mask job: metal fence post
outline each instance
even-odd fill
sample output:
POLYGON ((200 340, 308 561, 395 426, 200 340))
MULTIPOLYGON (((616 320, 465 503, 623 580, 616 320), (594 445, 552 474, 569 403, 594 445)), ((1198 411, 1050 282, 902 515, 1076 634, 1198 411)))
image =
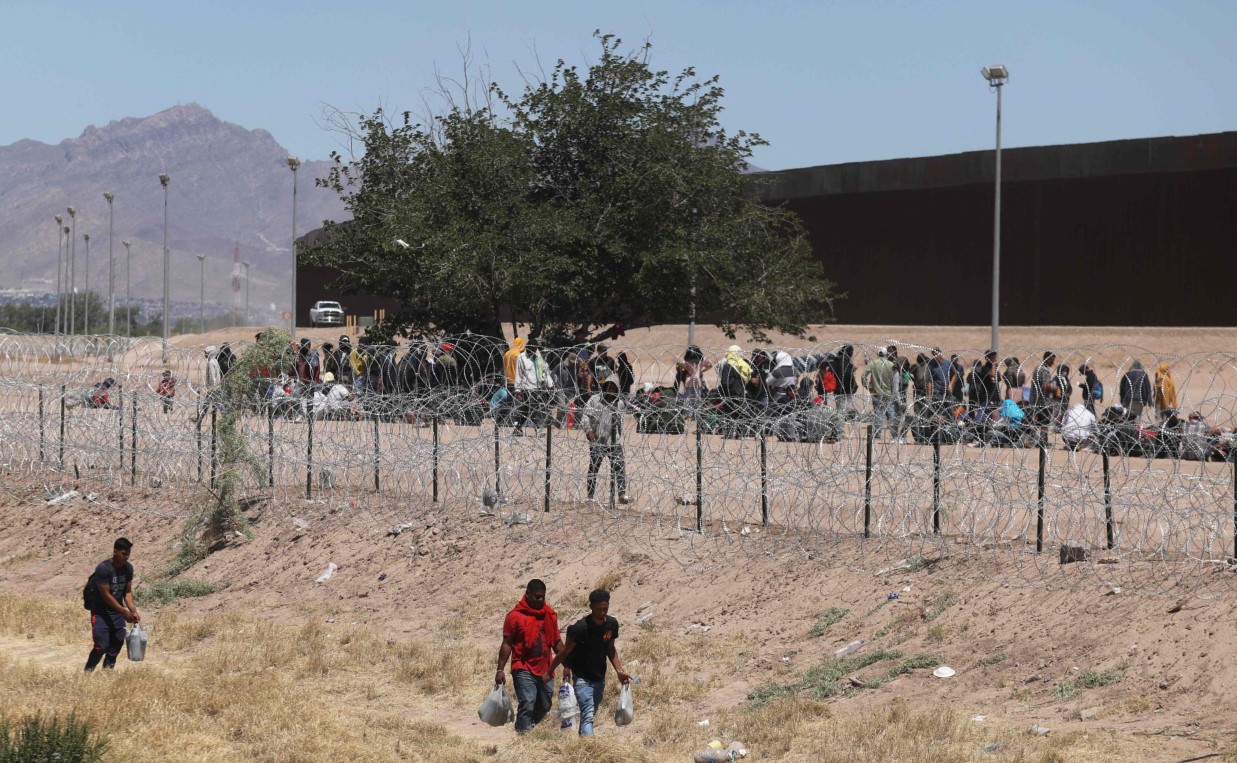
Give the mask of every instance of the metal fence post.
POLYGON ((1105 450, 1102 454, 1102 460, 1104 495, 1107 549, 1111 550, 1115 548, 1115 534, 1110 475, 1109 454, 1105 450))
POLYGON ((501 474, 500 451, 500 424, 497 412, 495 413, 494 424, 493 442, 494 448, 494 472, 495 496, 501 496, 501 474))
POLYGON ((696 528, 697 532, 702 532, 703 514, 703 457, 702 436, 699 412, 696 416, 695 440, 696 448, 696 528))
POLYGON ((215 489, 218 468, 217 449, 217 406, 211 405, 211 430, 210 453, 210 485, 211 489, 215 489))
POLYGON ((933 534, 940 535, 940 500, 941 478, 941 468, 940 445, 939 437, 933 436, 933 497, 932 512, 933 534))
MULTIPOLYGON (((118 403, 117 407, 118 417, 118 422, 119 470, 123 474, 124 464, 124 403, 123 386, 118 386, 117 391, 118 403)), ((121 479, 123 485, 123 475, 121 479)))
POLYGON ((137 435, 138 425, 138 396, 135 390, 132 396, 131 401, 131 426, 130 449, 130 485, 134 487, 136 479, 136 459, 138 443, 137 435))
POLYGON ((60 471, 64 470, 65 431, 66 399, 67 386, 62 384, 61 386, 60 407, 60 425, 59 448, 59 459, 60 471))
POLYGON ((202 424, 203 412, 200 398, 197 402, 197 414, 195 420, 196 440, 197 462, 197 480, 200 484, 203 479, 203 458, 202 435, 202 424))
POLYGON ((549 513, 550 509, 551 480, 552 470, 552 445, 553 421, 548 421, 546 428, 545 461, 544 490, 544 511, 549 513))
POLYGON ((373 418, 373 441, 374 489, 376 493, 380 492, 380 442, 379 417, 375 415, 373 418))
POLYGON ((874 434, 872 425, 869 425, 867 431, 865 454, 865 476, 864 499, 864 538, 870 538, 872 481, 873 475, 873 456, 874 434))
POLYGON ((761 510, 762 526, 768 527, 768 479, 767 456, 767 433, 763 427, 762 427, 759 432, 760 471, 761 483, 761 510))
POLYGON ((44 390, 41 384, 38 389, 39 438, 39 459, 42 463, 45 459, 45 430, 44 407, 44 390))
POLYGON ((1037 527, 1036 553, 1042 552, 1043 548, 1044 527, 1045 489, 1046 457, 1047 452, 1041 439, 1038 448, 1039 461, 1038 478, 1037 527))
POLYGON ((306 475, 306 500, 313 498, 312 497, 313 448, 314 416, 307 416, 307 448, 306 452, 307 456, 306 475))
POLYGON ((439 449, 440 445, 439 430, 439 418, 436 411, 431 419, 433 444, 432 447, 432 501, 436 503, 439 498, 439 449))
POLYGON ((275 448, 274 441, 274 413, 273 406, 267 405, 267 412, 268 434, 268 487, 273 488, 275 484, 274 477, 275 448))

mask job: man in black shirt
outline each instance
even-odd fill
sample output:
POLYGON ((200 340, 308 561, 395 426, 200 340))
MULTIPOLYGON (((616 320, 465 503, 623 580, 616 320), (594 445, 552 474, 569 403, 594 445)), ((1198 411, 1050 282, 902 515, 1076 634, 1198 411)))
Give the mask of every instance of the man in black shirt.
POLYGON ((592 736, 596 708, 600 707, 604 690, 607 658, 612 665, 621 684, 629 684, 632 679, 621 667, 615 646, 619 631, 618 619, 608 616, 610 593, 603 589, 596 589, 589 594, 590 614, 567 628, 565 646, 555 657, 548 672, 551 676, 560 664, 564 664, 574 677, 573 686, 580 709, 579 735, 592 736))
POLYGON ((93 639, 94 645, 84 669, 88 672, 93 671, 102 659, 104 669, 113 669, 126 637, 125 622, 141 622, 132 595, 133 566, 128 562, 132 544, 128 539, 121 537, 114 542, 113 557, 98 564, 88 583, 88 592, 93 586, 93 596, 90 607, 93 639))

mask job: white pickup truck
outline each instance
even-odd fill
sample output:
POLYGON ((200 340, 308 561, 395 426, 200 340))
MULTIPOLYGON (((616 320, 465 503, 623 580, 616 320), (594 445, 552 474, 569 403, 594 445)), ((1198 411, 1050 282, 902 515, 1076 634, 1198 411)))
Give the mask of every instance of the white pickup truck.
POLYGON ((310 323, 312 327, 327 326, 342 326, 344 322, 344 311, 340 303, 332 301, 317 301, 309 311, 310 323))

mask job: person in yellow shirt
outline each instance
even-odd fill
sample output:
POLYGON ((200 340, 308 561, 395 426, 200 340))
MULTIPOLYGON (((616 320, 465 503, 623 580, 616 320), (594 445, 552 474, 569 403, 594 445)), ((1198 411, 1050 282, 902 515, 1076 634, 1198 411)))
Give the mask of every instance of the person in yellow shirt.
POLYGON ((520 337, 515 337, 512 342, 510 349, 503 355, 503 368, 509 390, 514 389, 516 377, 516 366, 518 357, 524 352, 526 341, 520 337))

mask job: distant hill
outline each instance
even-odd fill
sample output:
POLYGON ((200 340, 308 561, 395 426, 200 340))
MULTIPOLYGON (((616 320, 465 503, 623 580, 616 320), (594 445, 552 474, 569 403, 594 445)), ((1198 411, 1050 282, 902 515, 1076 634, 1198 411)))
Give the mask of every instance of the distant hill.
MULTIPOLYGON (((0 289, 24 289, 36 292, 54 292, 57 245, 55 217, 71 205, 77 208, 78 283, 83 283, 85 247, 81 235, 91 234, 90 287, 107 289, 108 209, 102 193, 115 193, 115 242, 117 294, 124 292, 123 238, 132 240, 134 297, 162 298, 163 192, 157 176, 164 171, 171 177, 168 199, 173 302, 198 303, 199 265, 195 255, 206 255, 206 301, 232 306, 233 247, 239 242, 241 259, 251 261, 251 303, 255 313, 273 301, 286 310, 292 216, 292 174, 284 162, 288 152, 264 129, 251 130, 221 120, 198 104, 187 104, 145 118, 128 118, 100 127, 89 126, 79 137, 51 145, 25 139, 0 150, 0 289)), ((326 175, 330 161, 304 161, 299 172, 297 207, 298 235, 320 226, 324 219, 342 220, 347 216, 336 194, 315 187, 314 178, 326 175)))

